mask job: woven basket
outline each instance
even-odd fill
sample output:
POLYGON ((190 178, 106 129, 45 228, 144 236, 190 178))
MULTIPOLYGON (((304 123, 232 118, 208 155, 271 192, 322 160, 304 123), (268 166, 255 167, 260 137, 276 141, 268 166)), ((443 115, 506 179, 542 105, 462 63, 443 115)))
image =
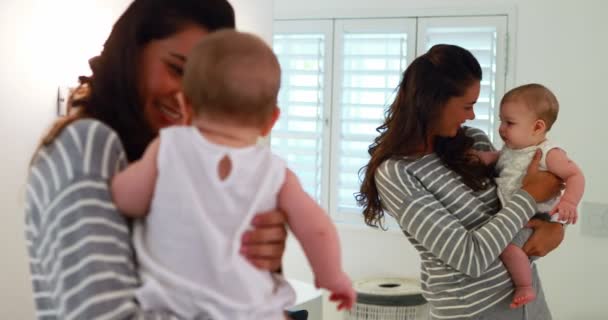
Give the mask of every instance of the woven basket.
POLYGON ((372 279, 366 279, 357 281, 353 283, 354 287, 357 292, 357 301, 352 310, 346 312, 344 318, 346 320, 424 320, 428 319, 428 305, 422 295, 418 281, 412 279, 402 278, 376 278, 372 279))

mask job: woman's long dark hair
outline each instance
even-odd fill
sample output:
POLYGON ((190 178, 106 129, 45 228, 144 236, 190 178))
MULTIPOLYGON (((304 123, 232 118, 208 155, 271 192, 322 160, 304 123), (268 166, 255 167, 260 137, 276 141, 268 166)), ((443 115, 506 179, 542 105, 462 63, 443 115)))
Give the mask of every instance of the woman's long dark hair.
POLYGON ((42 140, 41 145, 46 145, 52 142, 68 124, 78 119, 89 118, 100 120, 116 131, 122 142, 130 161, 139 159, 156 134, 145 118, 142 103, 139 98, 137 73, 138 61, 142 48, 151 41, 165 39, 179 32, 190 25, 200 26, 208 31, 235 27, 234 10, 226 0, 135 0, 115 23, 100 55, 91 59, 89 63, 92 71, 92 76, 80 76, 80 92, 88 92, 84 97, 73 99, 72 104, 78 110, 66 118, 58 120, 42 140))
MULTIPOLYGON (((433 46, 428 52, 414 60, 405 71, 395 100, 390 106, 385 115, 385 122, 376 130, 380 133, 368 150, 371 158, 367 165, 359 171, 364 174, 360 191, 356 196, 357 203, 362 207, 366 224, 375 227, 382 226, 383 211, 375 180, 376 171, 383 162, 394 157, 420 156, 422 146, 427 150, 429 131, 439 118, 440 112, 450 98, 464 95, 467 88, 481 80, 482 72, 479 63, 469 51, 458 46, 441 44, 433 46)), ((483 188, 490 170, 477 159, 468 153, 473 144, 473 139, 465 135, 462 128, 455 137, 445 138, 441 137, 432 142, 434 151, 448 167, 461 175, 465 184, 476 190, 483 188)))

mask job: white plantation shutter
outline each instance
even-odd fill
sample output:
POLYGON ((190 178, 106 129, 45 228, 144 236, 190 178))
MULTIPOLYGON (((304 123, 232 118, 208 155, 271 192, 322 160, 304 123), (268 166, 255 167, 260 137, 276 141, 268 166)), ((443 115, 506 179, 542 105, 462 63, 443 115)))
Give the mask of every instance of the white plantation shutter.
POLYGON ((418 26, 418 39, 419 43, 418 54, 422 54, 435 44, 455 44, 467 49, 476 57, 482 68, 481 92, 477 103, 474 107, 476 119, 472 121, 468 121, 466 125, 476 127, 486 132, 494 142, 498 142, 497 127, 498 119, 498 110, 500 99, 504 93, 505 84, 506 42, 507 16, 495 16, 493 17, 461 17, 439 18, 420 18, 418 26))
MULTIPOLYGON (((434 44, 442 43, 459 45, 471 51, 482 65, 483 76, 480 97, 475 107, 476 119, 466 124, 483 129, 497 143, 498 102, 505 89, 506 71, 506 40, 507 16, 381 19, 286 20, 275 22, 273 46, 282 66, 282 85, 279 97, 280 117, 271 134, 271 146, 274 152, 283 157, 298 176, 304 187, 337 221, 362 223, 361 209, 357 206, 354 196, 360 189, 359 170, 369 161, 368 148, 378 134, 375 129, 383 123, 385 111, 394 99, 397 87, 408 64, 417 56, 425 52, 434 44)), ((395 226, 390 218, 387 223, 391 228, 395 226)))
POLYGON ((282 25, 282 22, 275 22, 276 31, 273 38, 273 44, 274 50, 279 59, 282 71, 282 80, 278 103, 281 110, 281 115, 272 131, 271 140, 271 147, 273 151, 287 161, 288 166, 294 171, 306 191, 321 204, 327 207, 327 169, 328 163, 327 156, 329 145, 329 133, 326 129, 327 115, 329 111, 329 99, 330 95, 327 91, 332 88, 326 84, 330 81, 330 74, 326 71, 331 62, 328 58, 332 42, 330 21, 316 21, 313 28, 299 24, 282 25))
POLYGON ((357 172, 369 161, 368 148, 378 134, 375 129, 383 123, 385 110, 395 97, 395 90, 399 83, 403 72, 415 53, 415 19, 378 19, 376 20, 340 20, 335 22, 334 45, 334 91, 331 124, 332 129, 330 195, 330 209, 335 218, 342 220, 361 220, 360 209, 355 202, 354 193, 358 192, 360 184, 357 172))

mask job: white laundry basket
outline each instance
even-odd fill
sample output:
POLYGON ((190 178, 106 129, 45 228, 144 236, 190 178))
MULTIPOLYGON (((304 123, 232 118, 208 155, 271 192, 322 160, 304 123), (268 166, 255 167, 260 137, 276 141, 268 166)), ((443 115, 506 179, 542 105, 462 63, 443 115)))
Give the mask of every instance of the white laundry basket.
POLYGON ((419 283, 417 280, 405 278, 374 278, 356 281, 352 284, 357 292, 357 301, 352 310, 345 312, 344 320, 428 320, 429 307, 422 295, 419 283))

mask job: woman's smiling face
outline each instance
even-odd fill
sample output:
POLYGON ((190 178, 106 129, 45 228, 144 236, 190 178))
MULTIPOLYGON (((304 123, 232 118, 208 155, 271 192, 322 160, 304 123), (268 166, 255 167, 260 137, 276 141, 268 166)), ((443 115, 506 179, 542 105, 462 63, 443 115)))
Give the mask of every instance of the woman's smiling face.
POLYGON ((480 81, 475 81, 467 88, 462 96, 451 97, 441 109, 439 118, 436 123, 433 132, 434 136, 447 137, 454 137, 462 126, 466 121, 475 119, 474 104, 476 103, 480 93, 480 81))
POLYGON ((176 94, 182 91, 182 85, 181 81, 186 58, 195 45, 208 33, 202 28, 192 25, 169 37, 164 39, 152 41, 145 45, 140 54, 138 69, 138 88, 139 98, 144 109, 144 115, 151 128, 156 132, 165 127, 181 123, 183 115, 180 113, 176 94))

